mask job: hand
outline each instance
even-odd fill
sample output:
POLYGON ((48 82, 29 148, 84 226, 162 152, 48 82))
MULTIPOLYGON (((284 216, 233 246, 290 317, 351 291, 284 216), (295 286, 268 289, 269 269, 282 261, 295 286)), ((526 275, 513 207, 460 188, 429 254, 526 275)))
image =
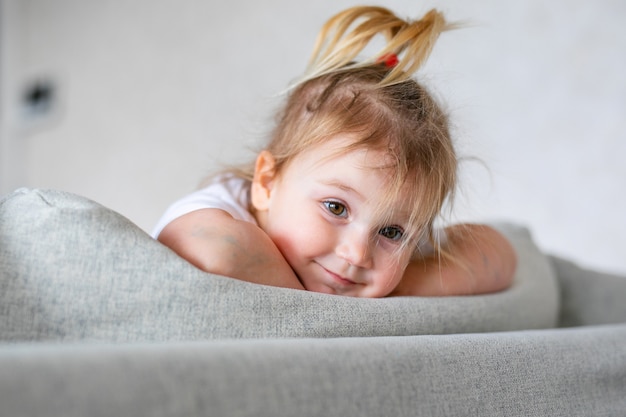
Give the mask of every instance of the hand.
POLYGON ((226 276, 261 284, 298 289, 304 289, 291 268, 275 245, 263 230, 254 224, 244 221, 234 219, 231 215, 221 209, 201 209, 182 216, 168 224, 159 235, 158 240, 173 250, 179 255, 197 267, 207 272, 226 276))

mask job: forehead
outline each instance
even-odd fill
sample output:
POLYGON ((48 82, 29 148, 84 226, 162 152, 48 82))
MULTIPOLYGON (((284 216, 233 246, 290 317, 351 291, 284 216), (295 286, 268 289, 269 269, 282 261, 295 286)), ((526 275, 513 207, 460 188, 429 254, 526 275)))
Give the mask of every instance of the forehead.
POLYGON ((292 160, 286 169, 294 175, 307 177, 313 180, 341 189, 354 191, 370 203, 381 206, 380 210, 388 212, 392 211, 396 214, 404 213, 408 214, 411 210, 410 203, 413 199, 409 197, 416 188, 410 183, 403 184, 395 193, 390 192, 396 168, 394 157, 385 148, 349 147, 355 143, 354 137, 347 135, 339 135, 301 153, 292 160))
POLYGON ((386 149, 376 147, 354 146, 356 139, 351 135, 338 135, 319 144, 313 146, 297 155, 293 160, 296 164, 304 169, 315 170, 323 170, 333 166, 338 167, 349 167, 356 170, 376 172, 381 178, 389 177, 393 172, 393 167, 392 156, 386 149))

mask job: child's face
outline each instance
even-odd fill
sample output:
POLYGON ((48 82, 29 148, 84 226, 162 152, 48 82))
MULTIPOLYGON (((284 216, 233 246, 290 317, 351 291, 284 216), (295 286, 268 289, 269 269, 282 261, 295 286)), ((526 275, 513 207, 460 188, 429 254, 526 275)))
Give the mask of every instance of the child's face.
POLYGON ((252 199, 260 225, 276 244, 307 290, 340 295, 366 297, 382 297, 389 294, 398 284, 411 255, 411 248, 402 248, 402 234, 407 225, 410 207, 405 204, 406 199, 399 196, 393 201, 384 202, 397 213, 388 222, 382 222, 377 211, 382 190, 386 187, 389 173, 388 168, 379 168, 390 162, 383 151, 360 149, 337 155, 338 150, 351 142, 349 137, 340 136, 297 156, 277 176, 273 170, 274 163, 271 154, 264 152, 258 158, 255 178, 252 189, 252 199))

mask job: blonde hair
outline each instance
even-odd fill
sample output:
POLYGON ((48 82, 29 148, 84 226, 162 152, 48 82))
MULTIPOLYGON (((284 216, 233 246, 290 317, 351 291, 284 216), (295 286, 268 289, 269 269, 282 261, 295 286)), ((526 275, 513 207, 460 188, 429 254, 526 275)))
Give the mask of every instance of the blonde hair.
POLYGON ((448 24, 441 13, 434 9, 426 13, 421 19, 412 21, 399 18, 386 8, 371 6, 357 6, 340 12, 327 21, 318 35, 307 72, 303 80, 310 79, 333 72, 338 68, 349 69, 363 67, 378 63, 381 57, 392 55, 399 57, 398 62, 382 81, 381 86, 404 81, 417 71, 429 56, 441 32, 457 26, 448 24), (363 49, 373 40, 376 35, 383 35, 386 39, 386 45, 374 56, 355 62, 354 60, 363 49))
MULTIPOLYGON (((389 216, 393 213, 384 203, 390 198, 397 197, 407 182, 414 185, 412 195, 406 196, 415 208, 409 220, 409 230, 405 230, 406 245, 414 244, 425 235, 432 238, 432 226, 446 200, 454 190, 456 182, 457 160, 450 136, 447 116, 426 89, 411 76, 427 58, 439 34, 450 27, 439 12, 431 10, 419 21, 405 21, 382 7, 354 7, 335 15, 323 26, 315 46, 309 68, 302 79, 291 88, 266 148, 275 157, 277 173, 302 152, 340 134, 350 134, 357 139, 346 150, 361 148, 383 149, 392 157, 390 186, 385 190, 378 209, 389 216), (377 33, 384 35, 388 42, 377 56, 357 62, 356 57, 377 33), (392 67, 377 61, 379 57, 390 53, 398 55, 399 63, 392 67), (358 20, 362 20, 352 30, 348 31, 358 20)), ((252 174, 251 168, 239 174, 250 178, 252 174)))

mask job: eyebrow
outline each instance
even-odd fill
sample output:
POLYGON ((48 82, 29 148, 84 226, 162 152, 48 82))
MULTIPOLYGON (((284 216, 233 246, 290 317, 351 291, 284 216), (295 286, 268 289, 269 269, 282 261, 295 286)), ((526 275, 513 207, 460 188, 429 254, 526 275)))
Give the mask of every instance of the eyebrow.
POLYGON ((321 181, 322 184, 333 187, 338 188, 344 191, 354 194, 358 197, 363 200, 366 200, 365 196, 361 193, 352 187, 338 180, 333 179, 331 180, 325 180, 321 181))

